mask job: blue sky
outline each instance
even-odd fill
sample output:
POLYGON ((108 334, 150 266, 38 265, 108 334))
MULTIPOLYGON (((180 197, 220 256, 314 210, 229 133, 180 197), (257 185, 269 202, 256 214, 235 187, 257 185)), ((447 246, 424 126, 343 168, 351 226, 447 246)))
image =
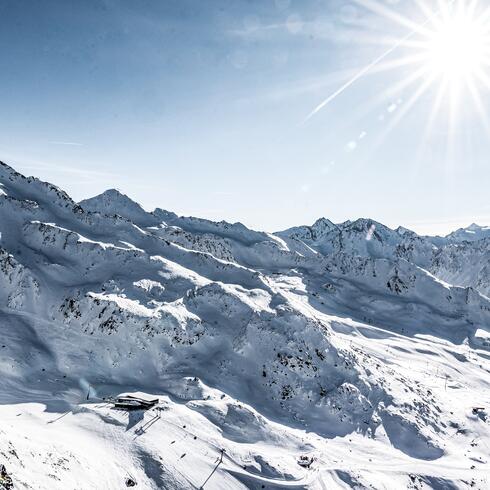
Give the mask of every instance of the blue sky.
MULTIPOLYGON (((306 121, 313 109, 355 74, 411 30, 360 1, 330 0, 83 0, 0 0, 0 54, 1 80, 0 158, 23 172, 54 182, 79 200, 115 186, 151 210, 157 206, 183 214, 242 222, 251 227, 273 231, 299 224, 309 224, 322 215, 336 221, 368 216, 391 226, 403 225, 425 233, 443 233, 472 222, 490 223, 490 203, 488 197, 490 140, 468 93, 462 89, 456 126, 449 128, 449 102, 444 94, 429 133, 426 129, 438 92, 437 81, 407 110, 421 80, 395 92, 389 90, 413 74, 414 65, 387 70, 372 70, 306 121)), ((424 14, 413 0, 386 0, 377 3, 416 23, 424 22, 424 14)), ((393 51, 384 62, 395 62, 406 54, 406 46, 393 51)), ((489 90, 478 86, 483 100, 489 90)))

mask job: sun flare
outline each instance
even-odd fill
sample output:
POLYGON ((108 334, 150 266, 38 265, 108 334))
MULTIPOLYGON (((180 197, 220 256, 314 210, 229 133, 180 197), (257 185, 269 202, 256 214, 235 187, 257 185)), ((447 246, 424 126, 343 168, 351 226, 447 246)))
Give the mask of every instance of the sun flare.
POLYGON ((424 53, 426 68, 430 76, 434 78, 441 77, 445 82, 454 83, 468 82, 473 83, 476 79, 485 78, 485 72, 488 67, 490 48, 490 35, 483 19, 476 17, 473 11, 462 2, 461 7, 443 12, 440 18, 436 19, 430 28, 422 49, 424 53))
MULTIPOLYGON (((370 73, 392 72, 402 74, 397 81, 387 87, 376 97, 366 102, 366 111, 380 104, 400 97, 404 99, 403 107, 392 120, 388 129, 393 129, 430 88, 436 94, 429 110, 426 133, 430 131, 438 113, 442 111, 449 124, 449 133, 458 124, 462 101, 467 112, 471 107, 490 134, 490 113, 483 101, 490 89, 490 2, 483 0, 415 0, 415 4, 422 13, 423 21, 413 19, 416 15, 416 10, 410 14, 401 13, 397 8, 387 7, 385 0, 353 0, 360 6, 402 27, 406 32, 405 36, 393 39, 380 37, 378 43, 386 48, 369 63, 363 66, 340 87, 315 107, 304 121, 308 120, 359 80, 370 73)), ((377 38, 367 38, 376 44, 377 38)))

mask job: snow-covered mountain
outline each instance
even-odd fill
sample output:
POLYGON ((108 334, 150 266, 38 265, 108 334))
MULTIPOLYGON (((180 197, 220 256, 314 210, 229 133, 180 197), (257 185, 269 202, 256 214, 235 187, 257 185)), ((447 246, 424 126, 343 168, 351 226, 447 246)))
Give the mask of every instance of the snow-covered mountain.
POLYGON ((473 241, 480 240, 484 238, 490 238, 490 226, 480 226, 474 223, 469 226, 465 228, 461 228, 449 234, 446 238, 452 242, 473 241))
POLYGON ((253 231, 243 225, 184 217, 159 209, 149 212, 115 189, 76 204, 63 190, 0 164, 0 418, 0 457, 19 489, 120 489, 132 481, 144 489, 323 488, 488 488, 490 351, 490 310, 489 237, 463 241, 459 232, 437 241, 400 227, 396 231, 367 218, 335 224, 326 219, 273 234, 253 231), (117 412, 106 399, 124 392, 142 392, 161 401, 150 411, 117 412), (308 467, 298 464, 302 457, 313 463, 308 467))

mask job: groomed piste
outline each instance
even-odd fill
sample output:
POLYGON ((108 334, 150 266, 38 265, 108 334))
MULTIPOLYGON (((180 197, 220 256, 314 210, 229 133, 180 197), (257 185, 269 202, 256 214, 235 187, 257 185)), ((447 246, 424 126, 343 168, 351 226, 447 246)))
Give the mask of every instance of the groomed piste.
POLYGON ((490 228, 473 225, 444 237, 420 236, 402 227, 394 230, 367 218, 335 224, 323 217, 313 224, 274 233, 252 231, 243 225, 180 216, 159 208, 150 213, 115 189, 78 203, 54 185, 18 173, 6 164, 0 164, 0 463, 16 488, 41 489, 209 489, 465 488, 488 489, 490 444, 490 228))

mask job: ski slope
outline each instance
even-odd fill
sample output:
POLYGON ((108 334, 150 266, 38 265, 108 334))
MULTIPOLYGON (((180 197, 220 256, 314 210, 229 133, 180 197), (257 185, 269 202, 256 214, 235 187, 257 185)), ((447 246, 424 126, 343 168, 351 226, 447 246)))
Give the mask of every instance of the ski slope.
POLYGON ((4 464, 18 489, 122 489, 130 477, 142 489, 206 489, 489 488, 490 426, 490 315, 489 238, 484 227, 470 226, 471 241, 461 230, 445 237, 423 237, 403 228, 394 230, 367 218, 335 224, 326 219, 273 234, 248 229, 243 225, 179 216, 161 209, 149 212, 115 189, 78 203, 54 185, 23 175, 0 163, 0 464, 4 464), (108 399, 124 392, 159 398, 159 404, 146 412, 115 410, 108 399), (298 464, 301 455, 313 459, 309 469, 298 464))

